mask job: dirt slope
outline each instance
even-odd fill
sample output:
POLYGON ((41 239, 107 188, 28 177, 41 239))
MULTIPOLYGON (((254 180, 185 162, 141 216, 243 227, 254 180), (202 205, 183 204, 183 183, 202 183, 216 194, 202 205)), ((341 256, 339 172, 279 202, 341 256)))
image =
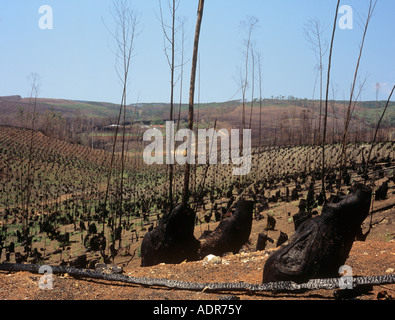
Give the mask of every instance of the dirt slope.
MULTIPOLYGON (((284 294, 262 293, 257 294, 241 293, 214 293, 181 291, 159 288, 147 288, 133 285, 86 279, 75 279, 67 275, 63 276, 53 275, 53 289, 44 291, 39 288, 38 282, 41 276, 24 272, 14 273, 0 272, 0 299, 23 300, 184 300, 217 300, 231 295, 235 295, 242 300, 295 299, 321 300, 334 299, 334 290, 318 290, 301 293, 284 294)), ((188 262, 177 265, 161 265, 145 268, 140 267, 140 260, 136 257, 126 265, 126 257, 118 261, 118 265, 124 265, 124 274, 136 277, 142 277, 163 278, 196 282, 237 282, 260 283, 265 262, 269 255, 275 248, 271 247, 263 251, 255 251, 256 237, 264 225, 264 221, 254 222, 249 246, 245 246, 245 251, 235 255, 229 255, 222 257, 221 263, 213 264, 206 261, 188 262)), ((368 276, 395 273, 395 226, 393 222, 395 215, 395 208, 374 214, 375 225, 365 242, 355 242, 346 264, 352 267, 354 276, 368 276)), ((386 291, 389 296, 395 297, 395 285, 374 286, 372 293, 362 295, 358 299, 369 300, 376 300, 379 292, 386 291)), ((286 227, 292 228, 287 221, 281 223, 282 219, 277 219, 279 222, 277 231, 271 231, 274 239, 278 230, 287 231, 286 227)), ((363 225, 368 225, 368 219, 363 225)))

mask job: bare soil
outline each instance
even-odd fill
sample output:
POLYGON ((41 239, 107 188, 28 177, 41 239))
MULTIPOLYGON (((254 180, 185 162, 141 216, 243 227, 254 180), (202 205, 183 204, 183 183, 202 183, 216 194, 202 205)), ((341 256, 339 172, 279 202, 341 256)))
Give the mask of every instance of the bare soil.
MULTIPOLYGON (((66 275, 53 275, 53 290, 41 290, 38 285, 41 275, 22 272, 14 273, 0 272, 0 300, 7 300, 218 300, 231 296, 235 296, 241 300, 334 300, 334 290, 317 290, 300 293, 249 293, 231 292, 215 293, 174 290, 162 288, 150 288, 128 284, 88 279, 76 279, 66 275)), ((268 235, 273 239, 275 243, 269 243, 264 251, 255 251, 258 234, 264 231, 268 219, 254 221, 249 243, 237 255, 229 254, 221 258, 221 262, 216 264, 210 263, 205 260, 194 262, 185 262, 178 265, 169 265, 163 264, 151 267, 142 268, 137 254, 132 260, 130 256, 119 255, 115 260, 115 264, 123 266, 124 274, 137 277, 163 278, 195 282, 246 282, 256 284, 261 283, 264 265, 269 255, 276 249, 275 244, 281 230, 291 236, 294 229, 293 222, 289 218, 288 212, 295 213, 297 203, 280 203, 276 206, 272 206, 271 213, 277 220, 275 231, 268 231, 268 235)), ((346 264, 352 267, 354 276, 369 276, 395 273, 395 207, 373 214, 373 220, 374 226, 365 242, 355 241, 346 264)), ((357 297, 362 300, 377 300, 379 292, 386 292, 386 298, 395 298, 395 284, 374 286, 371 291, 357 297)), ((385 207, 394 203, 394 194, 388 200, 373 202, 373 209, 385 207)), ((211 223, 196 227, 196 238, 208 227, 212 229, 216 227, 217 223, 211 223)), ((370 221, 369 216, 363 224, 363 230, 366 231, 370 221)))

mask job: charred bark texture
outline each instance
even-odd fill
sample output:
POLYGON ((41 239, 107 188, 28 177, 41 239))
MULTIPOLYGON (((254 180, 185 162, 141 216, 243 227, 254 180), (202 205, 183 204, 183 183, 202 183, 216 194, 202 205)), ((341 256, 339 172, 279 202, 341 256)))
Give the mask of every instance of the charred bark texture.
POLYGON ((188 206, 186 209, 181 205, 177 206, 169 215, 162 218, 157 227, 146 234, 143 240, 141 248, 141 263, 142 267, 155 265, 160 263, 177 264, 186 260, 191 261, 202 259, 208 254, 221 255, 227 252, 237 253, 248 240, 251 232, 253 208, 254 202, 250 201, 240 200, 237 204, 236 212, 233 216, 222 221, 214 231, 206 233, 198 240, 194 237, 194 229, 195 213, 188 206))
POLYGON ((200 246, 199 255, 201 259, 210 254, 220 256, 228 252, 237 253, 248 240, 251 232, 252 224, 254 202, 252 201, 240 200, 237 204, 236 210, 234 215, 222 221, 215 230, 210 233, 203 235, 200 239, 200 246))
POLYGON ((163 217, 156 228, 146 234, 141 245, 141 266, 150 266, 162 263, 175 264, 180 263, 186 260, 193 261, 198 259, 198 254, 199 243, 193 235, 194 231, 195 214, 189 206, 179 205, 173 209, 169 215, 163 217))
POLYGON ((362 223, 368 215, 371 201, 372 189, 366 186, 359 185, 354 187, 352 193, 346 196, 340 196, 335 198, 324 206, 321 216, 310 219, 301 224, 295 232, 288 245, 284 246, 270 256, 265 265, 263 275, 263 283, 279 281, 293 281, 297 283, 302 283, 314 278, 329 277, 334 277, 338 276, 338 270, 345 263, 357 234, 360 229, 362 223))

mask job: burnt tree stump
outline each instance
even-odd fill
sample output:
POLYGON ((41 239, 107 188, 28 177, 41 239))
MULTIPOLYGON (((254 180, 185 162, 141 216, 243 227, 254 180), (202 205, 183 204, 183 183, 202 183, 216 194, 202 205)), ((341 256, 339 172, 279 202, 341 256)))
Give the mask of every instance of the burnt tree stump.
POLYGON ((188 205, 185 209, 182 205, 178 205, 171 213, 162 217, 158 224, 158 226, 144 236, 141 247, 141 266, 152 266, 160 263, 177 264, 186 260, 193 261, 198 259, 198 254, 199 242, 193 235, 194 231, 195 213, 188 205))
POLYGON ((266 230, 270 230, 274 231, 275 229, 276 224, 276 220, 272 215, 268 214, 267 215, 267 223, 266 230))
POLYGON ((331 202, 327 203, 324 207, 321 215, 310 219, 306 221, 297 229, 287 245, 283 246, 269 257, 265 265, 263 273, 263 283, 282 281, 292 281, 298 283, 302 283, 314 278, 319 278, 338 277, 338 270, 345 262, 348 256, 356 236, 361 227, 361 225, 368 215, 371 201, 372 191, 370 187, 358 185, 352 188, 352 192, 348 195, 335 197, 331 202))
POLYGON ((268 241, 272 243, 274 243, 274 240, 270 238, 267 234, 263 233, 260 233, 258 236, 256 248, 256 251, 260 251, 265 250, 267 242, 268 241))
POLYGON ((265 249, 267 241, 268 236, 266 235, 268 234, 260 233, 258 236, 256 247, 256 251, 260 251, 265 249))
POLYGON ((285 233, 281 231, 280 230, 280 235, 277 241, 276 246, 277 247, 281 246, 283 244, 287 241, 288 241, 288 235, 285 233))
POLYGON ((387 198, 388 188, 388 182, 386 181, 376 190, 375 195, 375 199, 376 201, 381 200, 385 200, 387 198))
POLYGON ((220 256, 228 252, 237 253, 248 240, 251 232, 252 224, 254 202, 252 201, 240 200, 237 204, 235 213, 230 217, 222 221, 215 230, 205 234, 199 239, 200 241, 199 257, 202 258, 210 254, 220 256))
POLYGON ((299 196, 297 188, 293 188, 295 189, 292 189, 291 196, 291 200, 294 201, 299 199, 299 196))

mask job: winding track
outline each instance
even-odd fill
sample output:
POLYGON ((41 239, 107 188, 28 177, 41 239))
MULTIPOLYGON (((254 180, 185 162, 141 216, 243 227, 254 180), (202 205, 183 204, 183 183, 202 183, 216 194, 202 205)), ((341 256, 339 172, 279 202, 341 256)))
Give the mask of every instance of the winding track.
MULTIPOLYGON (((217 292, 233 292, 238 291, 257 292, 272 291, 277 292, 305 290, 334 289, 340 288, 340 278, 315 279, 310 279, 307 283, 299 284, 289 281, 275 282, 263 284, 251 284, 242 282, 236 283, 198 283, 165 279, 157 279, 141 277, 130 277, 125 275, 115 274, 107 274, 85 269, 80 269, 62 266, 50 266, 53 274, 69 274, 69 276, 121 282, 148 287, 163 287, 172 289, 194 291, 217 292)), ((353 278, 353 288, 366 285, 374 285, 395 284, 395 274, 389 274, 387 275, 356 277, 353 278)), ((5 263, 0 265, 1 271, 39 273, 41 265, 27 264, 17 264, 5 263)))

